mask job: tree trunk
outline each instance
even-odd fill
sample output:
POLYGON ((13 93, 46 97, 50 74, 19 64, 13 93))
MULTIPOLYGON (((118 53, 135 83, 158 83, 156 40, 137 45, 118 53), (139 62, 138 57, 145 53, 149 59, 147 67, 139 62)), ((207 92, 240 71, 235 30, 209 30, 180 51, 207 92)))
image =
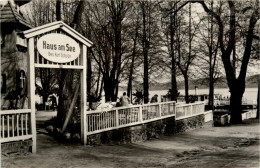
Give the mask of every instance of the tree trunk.
POLYGON ((133 74, 134 66, 136 51, 137 40, 138 34, 138 26, 136 26, 136 29, 134 41, 133 50, 131 64, 130 68, 129 77, 127 91, 127 95, 130 99, 132 104, 132 95, 131 97, 132 93, 132 78, 133 74))
POLYGON ((189 56, 188 55, 189 59, 189 60, 186 66, 186 69, 184 74, 185 86, 185 99, 186 103, 189 103, 189 89, 188 76, 189 62, 191 59, 191 44, 192 40, 191 33, 191 3, 189 3, 189 54, 188 52, 189 56))
POLYGON ((101 71, 99 67, 98 77, 97 82, 97 86, 95 91, 95 95, 98 96, 99 87, 100 83, 101 71))
POLYGON ((188 81, 189 83, 188 79, 188 75, 186 74, 184 75, 185 89, 185 102, 188 103, 189 103, 189 84, 188 81))
POLYGON ((135 53, 136 41, 134 41, 134 47, 133 51, 132 60, 130 68, 129 76, 128 83, 127 92, 127 96, 130 97, 132 90, 132 80, 133 72, 135 57, 135 53))
POLYGON ((104 82, 104 76, 101 81, 101 84, 99 92, 99 97, 103 96, 102 95, 103 88, 104 82))
POLYGON ((42 97, 42 102, 45 108, 45 103, 47 102, 48 98, 49 95, 47 94, 43 94, 42 97))
POLYGON ((58 99, 59 104, 58 102, 57 113, 57 126, 61 128, 62 124, 63 124, 62 120, 63 116, 63 108, 64 100, 63 89, 65 80, 65 76, 66 74, 63 68, 62 70, 61 68, 60 75, 59 88, 58 93, 58 97, 59 101, 58 99))
POLYGON ((149 101, 149 84, 148 69, 148 58, 147 54, 145 54, 144 59, 144 81, 143 85, 144 89, 144 102, 146 105, 149 101))
POLYGON ((117 100, 119 88, 118 84, 116 84, 115 92, 112 100, 114 102, 118 101, 117 100))
POLYGON ((50 79, 52 78, 51 74, 52 76, 50 69, 46 68, 41 68, 39 69, 40 73, 40 76, 43 93, 42 95, 43 99, 43 102, 42 102, 45 108, 45 103, 47 102, 49 94, 50 94, 50 79))
POLYGON ((105 97, 105 101, 108 102, 113 101, 115 92, 116 86, 113 81, 110 77, 104 77, 104 87, 105 97))
POLYGON ((177 101, 177 89, 176 72, 176 61, 174 50, 175 50, 174 47, 174 38, 175 34, 176 20, 176 15, 172 16, 171 14, 170 19, 170 48, 171 62, 172 66, 171 64, 171 81, 172 87, 171 85, 172 92, 171 97, 171 101, 177 101))
POLYGON ((245 90, 245 81, 241 81, 237 79, 232 82, 232 86, 229 88, 233 88, 229 91, 231 91, 230 102, 230 108, 231 114, 230 123, 233 124, 238 124, 242 123, 242 104, 242 100, 243 94, 245 90))
POLYGON ((142 41, 143 49, 144 65, 144 75, 143 82, 144 98, 144 102, 145 104, 149 102, 149 78, 148 69, 149 71, 148 64, 148 57, 149 41, 147 40, 146 29, 147 24, 146 21, 146 15, 145 2, 141 2, 143 3, 142 6, 143 25, 143 37, 142 41))
POLYGON ((78 32, 80 27, 83 11, 84 13, 84 9, 86 2, 87 1, 82 0, 84 1, 79 1, 79 3, 74 14, 73 20, 71 24, 70 24, 72 28, 76 29, 78 32))
POLYGON ((256 119, 260 119, 259 110, 260 112, 259 107, 259 101, 260 87, 260 82, 258 82, 258 88, 257 101, 257 112, 256 119))
POLYGON ((88 51, 87 60, 87 94, 90 94, 91 92, 91 84, 92 70, 91 59, 90 54, 88 51))
MULTIPOLYGON (((212 57, 213 57, 212 47, 209 47, 210 59, 209 66, 210 64, 209 71, 209 99, 208 103, 209 109, 214 110, 214 79, 213 75, 214 69, 214 65, 212 65, 212 57)), ((217 59, 215 58, 213 58, 213 59, 217 59)))
POLYGON ((210 76, 210 80, 209 83, 210 81, 209 86, 209 98, 208 105, 211 110, 214 110, 214 83, 212 77, 213 76, 210 76))
MULTIPOLYGON (((66 69, 61 69, 61 77, 59 85, 59 100, 57 116, 58 123, 57 123, 59 128, 61 128, 65 120, 66 116, 68 112, 69 106, 71 105, 75 90, 74 89, 74 84, 73 86, 74 80, 74 76, 76 73, 75 71, 66 69)), ((77 29, 75 30, 79 31, 79 26, 81 22, 82 12, 83 14, 85 1, 80 1, 78 5, 74 14, 73 20, 71 24, 70 24, 72 28, 77 29)))
MULTIPOLYGON (((92 72, 91 59, 89 50, 86 52, 88 52, 87 57, 87 96, 91 94, 91 90, 92 76, 92 72)), ((92 107, 92 100, 90 99, 88 99, 89 107, 92 107)))
POLYGON ((61 0, 56 0, 56 20, 59 21, 61 20, 61 0))
POLYGON ((233 124, 238 124, 242 123, 242 118, 241 114, 242 112, 241 107, 242 99, 242 95, 237 95, 239 94, 233 93, 231 91, 230 103, 231 117, 230 122, 233 124))
MULTIPOLYGON (((208 19, 208 23, 210 24, 209 38, 210 40, 210 46, 208 46, 209 52, 209 99, 208 103, 209 109, 214 110, 214 76, 215 64, 217 51, 217 47, 215 51, 215 55, 213 58, 213 17, 211 14, 210 21, 208 19)), ((211 0, 211 9, 213 9, 213 0, 211 0)))
POLYGON ((130 97, 132 90, 132 77, 133 71, 131 68, 130 71, 128 82, 127 91, 127 96, 130 97))
POLYGON ((171 97, 171 101, 177 101, 177 88, 176 73, 176 65, 174 56, 172 56, 172 62, 171 75, 172 91, 171 97))

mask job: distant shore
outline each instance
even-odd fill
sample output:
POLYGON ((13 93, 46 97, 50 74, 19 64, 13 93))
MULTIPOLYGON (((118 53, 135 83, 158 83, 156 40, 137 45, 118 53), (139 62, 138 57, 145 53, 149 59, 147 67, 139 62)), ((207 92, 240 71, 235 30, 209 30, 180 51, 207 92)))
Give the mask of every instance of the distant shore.
MULTIPOLYGON (((152 87, 148 90, 151 91, 166 90, 168 89, 161 88, 155 89, 157 88, 152 87)), ((251 86, 246 87, 246 89, 257 89, 257 85, 255 86, 251 85, 251 86)), ((203 87, 202 85, 202 87, 199 85, 197 85, 198 89, 205 89, 209 90, 209 88, 207 87, 203 87)), ((119 91, 126 91, 127 89, 127 87, 119 87, 119 91)), ((230 89, 227 87, 214 87, 214 89, 230 89)), ((133 88, 133 92, 137 91, 135 90, 138 89, 144 90, 141 88, 141 87, 139 88, 133 88)), ((178 90, 184 90, 185 88, 183 87, 179 87, 178 90)), ((189 90, 194 90, 195 86, 193 87, 189 87, 189 90)), ((172 88, 170 87, 169 87, 168 90, 172 88)))
MULTIPOLYGON (((243 98, 245 98, 249 100, 257 100, 257 94, 258 88, 246 88, 245 91, 243 98)), ((215 88, 214 93, 216 94, 220 94, 226 97, 227 96, 231 97, 230 96, 229 88, 215 88)), ((168 91, 169 90, 151 90, 150 89, 149 94, 150 99, 154 94, 161 95, 166 95, 168 91)), ((209 92, 208 88, 204 89, 200 88, 198 88, 198 94, 208 94, 209 92)), ((195 89, 193 88, 194 89, 189 89, 189 93, 190 95, 194 95, 195 93, 195 89)), ((119 97, 127 90, 119 90, 118 97, 119 97)), ((178 90, 182 96, 183 95, 185 94, 185 93, 184 89, 180 89, 178 90)), ((133 90, 133 94, 135 91, 137 90, 133 90)))

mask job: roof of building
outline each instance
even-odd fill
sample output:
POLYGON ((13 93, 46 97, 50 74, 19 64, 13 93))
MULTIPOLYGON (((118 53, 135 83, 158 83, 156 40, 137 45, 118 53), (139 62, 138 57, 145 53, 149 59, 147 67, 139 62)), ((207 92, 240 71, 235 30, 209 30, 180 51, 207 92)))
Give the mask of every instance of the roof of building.
POLYGON ((18 13, 18 12, 12 4, 8 1, 9 2, 5 5, 1 7, 3 8, 0 9, 1 16, 0 14, 0 22, 3 23, 16 23, 21 24, 21 25, 26 27, 27 28, 32 28, 32 27, 21 14, 18 13))
POLYGON ((32 0, 14 0, 14 1, 17 5, 21 6, 31 1, 32 0))
POLYGON ((29 38, 37 36, 41 34, 55 30, 60 29, 67 33, 71 36, 87 46, 90 47, 94 44, 93 43, 81 34, 63 22, 61 21, 57 21, 55 22, 49 23, 44 25, 33 28, 22 32, 22 33, 25 38, 29 38))

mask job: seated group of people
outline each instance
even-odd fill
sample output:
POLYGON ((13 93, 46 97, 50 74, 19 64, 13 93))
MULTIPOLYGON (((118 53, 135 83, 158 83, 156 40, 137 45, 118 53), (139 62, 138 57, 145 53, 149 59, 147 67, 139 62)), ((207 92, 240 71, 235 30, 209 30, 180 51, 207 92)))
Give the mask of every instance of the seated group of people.
MULTIPOLYGON (((131 102, 129 98, 126 94, 126 92, 124 92, 122 98, 121 96, 118 103, 117 101, 116 107, 124 106, 128 106, 131 102)), ((154 103, 158 102, 158 96, 156 93, 151 99, 150 103, 154 103)))

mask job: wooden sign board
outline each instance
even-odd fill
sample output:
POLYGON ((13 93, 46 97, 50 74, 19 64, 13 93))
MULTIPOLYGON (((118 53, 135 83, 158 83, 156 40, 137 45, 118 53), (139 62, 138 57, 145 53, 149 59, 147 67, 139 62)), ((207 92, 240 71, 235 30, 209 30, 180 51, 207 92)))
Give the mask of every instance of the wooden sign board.
POLYGON ((79 56, 80 52, 80 48, 78 43, 73 39, 68 36, 61 34, 50 33, 41 37, 37 42, 37 48, 39 53, 45 58, 50 61, 60 63, 65 63, 70 62, 74 60, 79 56))

